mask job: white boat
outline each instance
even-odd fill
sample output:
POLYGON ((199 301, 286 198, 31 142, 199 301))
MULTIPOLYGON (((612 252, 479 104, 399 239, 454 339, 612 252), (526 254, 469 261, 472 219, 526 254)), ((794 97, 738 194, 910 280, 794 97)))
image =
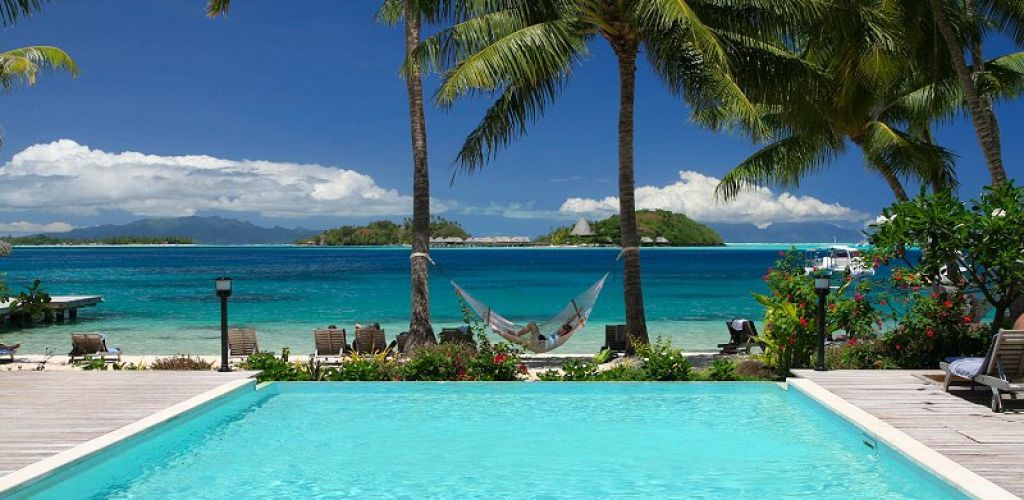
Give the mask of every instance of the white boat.
POLYGON ((808 274, 816 272, 825 271, 841 275, 848 274, 855 278, 875 275, 875 268, 869 263, 865 263, 858 249, 845 246, 833 246, 827 248, 809 251, 805 270, 808 274))

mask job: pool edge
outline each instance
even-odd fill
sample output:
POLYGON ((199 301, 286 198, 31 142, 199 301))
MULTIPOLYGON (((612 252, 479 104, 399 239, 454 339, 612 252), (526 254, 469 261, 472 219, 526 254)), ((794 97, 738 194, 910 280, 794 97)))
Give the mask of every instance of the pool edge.
POLYGON ((26 466, 0 478, 0 495, 16 490, 42 479, 63 467, 87 458, 111 446, 131 438, 190 411, 248 386, 256 387, 256 380, 251 378, 243 378, 230 381, 164 409, 103 435, 26 466))
POLYGON ((1016 495, 931 448, 891 425, 808 379, 791 377, 787 379, 787 385, 796 389, 885 444, 894 450, 965 494, 975 498, 992 499, 1020 499, 1016 495))

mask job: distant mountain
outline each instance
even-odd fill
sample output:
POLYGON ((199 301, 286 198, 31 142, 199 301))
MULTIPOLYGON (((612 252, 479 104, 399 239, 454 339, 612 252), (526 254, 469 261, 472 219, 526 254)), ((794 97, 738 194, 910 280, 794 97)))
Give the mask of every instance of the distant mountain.
POLYGON ((843 227, 824 222, 807 222, 805 223, 774 223, 763 230, 751 224, 711 223, 707 224, 718 232, 726 243, 824 243, 835 242, 855 243, 867 239, 860 229, 843 227))
POLYGON ((117 237, 179 237, 188 238, 199 244, 272 244, 293 243, 301 239, 308 238, 319 232, 307 229, 289 229, 278 226, 271 228, 260 227, 246 221, 215 216, 186 216, 188 217, 143 219, 121 225, 110 224, 76 229, 59 233, 50 233, 49 236, 66 239, 94 240, 117 237))

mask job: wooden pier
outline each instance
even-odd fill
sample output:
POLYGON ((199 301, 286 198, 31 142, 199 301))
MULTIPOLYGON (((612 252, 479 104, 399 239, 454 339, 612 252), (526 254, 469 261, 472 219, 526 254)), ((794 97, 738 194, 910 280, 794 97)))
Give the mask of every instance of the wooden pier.
MULTIPOLYGON (((51 301, 45 305, 46 311, 44 316, 45 322, 64 322, 66 317, 67 320, 73 321, 77 319, 78 308, 87 307, 94 307, 103 301, 103 297, 98 295, 55 295, 51 297, 51 301)), ((0 301, 0 319, 7 317, 10 312, 10 300, 5 301, 0 301)))

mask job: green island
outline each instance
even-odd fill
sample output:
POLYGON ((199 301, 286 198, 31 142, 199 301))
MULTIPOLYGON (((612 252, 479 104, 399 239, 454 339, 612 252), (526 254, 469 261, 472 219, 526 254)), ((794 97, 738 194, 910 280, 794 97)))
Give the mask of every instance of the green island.
MULTIPOLYGON (((406 219, 400 224, 387 220, 380 220, 369 223, 363 226, 347 225, 327 230, 310 238, 301 239, 297 243, 301 245, 328 246, 381 246, 411 244, 412 240, 412 219, 406 219)), ((458 223, 441 217, 433 216, 430 223, 430 237, 435 238, 444 238, 455 237, 465 239, 471 236, 458 223)))
POLYGON ((2 238, 12 245, 27 246, 74 245, 189 245, 194 243, 191 238, 174 236, 120 236, 90 239, 62 238, 40 234, 23 236, 9 236, 2 238))
MULTIPOLYGON (((667 246, 724 246, 723 240, 716 231, 683 215, 663 210, 641 210, 636 212, 638 233, 645 245, 661 244, 667 246), (664 238, 659 243, 658 238, 664 238)), ((590 224, 592 235, 581 235, 573 234, 574 225, 560 227, 537 239, 534 243, 557 245, 602 244, 619 244, 621 240, 618 214, 590 224)))

